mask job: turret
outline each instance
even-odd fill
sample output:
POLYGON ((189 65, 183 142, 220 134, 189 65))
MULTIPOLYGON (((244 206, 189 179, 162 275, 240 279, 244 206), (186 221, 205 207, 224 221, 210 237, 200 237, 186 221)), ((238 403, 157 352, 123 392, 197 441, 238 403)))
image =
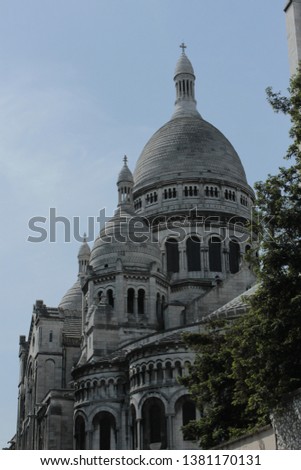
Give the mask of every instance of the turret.
POLYGON ((172 118, 180 117, 185 116, 200 116, 196 108, 195 91, 195 79, 194 70, 190 61, 184 52, 186 47, 183 42, 180 47, 182 48, 182 53, 176 65, 174 80, 176 89, 176 93, 175 110, 172 118))
POLYGON ((87 267, 89 263, 90 255, 90 248, 86 240, 86 234, 84 234, 83 242, 81 246, 78 254, 79 272, 79 277, 80 277, 86 273, 87 267))
POLYGON ((133 184, 134 184, 132 172, 130 170, 127 165, 127 158, 128 157, 124 156, 124 164, 119 174, 117 182, 118 192, 118 207, 123 208, 129 208, 129 209, 133 208, 133 184))

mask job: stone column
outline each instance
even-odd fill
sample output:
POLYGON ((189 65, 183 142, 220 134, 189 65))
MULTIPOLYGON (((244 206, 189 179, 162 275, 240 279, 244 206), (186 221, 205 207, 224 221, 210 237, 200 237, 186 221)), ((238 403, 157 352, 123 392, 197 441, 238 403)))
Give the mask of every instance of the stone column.
POLYGON ((209 265, 209 248, 207 247, 203 247, 202 249, 201 247, 202 265, 203 265, 204 277, 208 277, 209 265))
POLYGON ((222 261, 222 269, 224 273, 228 273, 230 272, 229 261, 229 250, 226 248, 225 247, 222 251, 222 256, 223 254, 222 261))
POLYGON ((167 414, 167 449, 173 449, 173 415, 169 414, 167 414))
POLYGON ((100 428, 99 423, 94 430, 93 434, 92 435, 92 449, 94 450, 99 449, 100 435, 100 428))
POLYGON ((124 321, 125 317, 124 293, 123 289, 124 289, 123 275, 124 274, 120 273, 116 275, 115 282, 115 286, 114 307, 114 315, 116 315, 118 323, 124 321))
POLYGON ((93 430, 89 430, 88 432, 87 430, 86 437, 86 449, 89 450, 93 449, 93 430))
POLYGON ((182 182, 177 184, 177 199, 180 205, 181 203, 182 205, 183 195, 183 186, 182 182))
POLYGON ((142 439, 141 438, 141 420, 142 422, 141 417, 140 419, 136 419, 137 433, 137 448, 139 451, 142 447, 141 446, 142 439))
POLYGON ((155 305, 156 307, 156 299, 157 291, 156 293, 157 288, 156 284, 156 280, 152 275, 149 280, 149 289, 148 308, 146 314, 147 312, 148 323, 155 325, 157 323, 156 310, 155 305))
POLYGON ((185 272, 184 261, 184 242, 182 241, 183 242, 179 242, 178 246, 179 252, 179 274, 182 278, 184 276, 186 271, 185 272))

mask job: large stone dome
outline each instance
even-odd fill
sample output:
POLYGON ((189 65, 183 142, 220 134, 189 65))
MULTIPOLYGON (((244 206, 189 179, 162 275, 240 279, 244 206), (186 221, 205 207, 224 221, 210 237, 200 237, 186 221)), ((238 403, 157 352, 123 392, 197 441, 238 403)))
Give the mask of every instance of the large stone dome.
MULTIPOLYGON (((155 192, 159 204, 162 191, 169 194, 168 184, 173 187, 174 201, 178 208, 183 207, 180 196, 190 184, 194 182, 197 194, 202 194, 207 185, 219 195, 238 192, 237 195, 253 199, 254 194, 247 182, 245 172, 240 159, 234 148, 225 136, 214 126, 202 118, 197 109, 195 97, 195 77, 192 65, 184 51, 185 45, 181 44, 183 51, 177 63, 174 78, 176 93, 175 109, 171 119, 156 132, 152 136, 145 146, 137 162, 134 174, 134 199, 138 208, 141 200, 145 199, 155 192)), ((151 211, 149 204, 145 204, 143 210, 151 211)))
POLYGON ((190 179, 214 179, 218 181, 230 182, 248 187, 245 172, 237 152, 228 140, 219 130, 199 116, 190 117, 185 116, 172 119, 160 128, 150 139, 145 146, 138 160, 134 174, 135 190, 153 185, 154 183, 190 179))

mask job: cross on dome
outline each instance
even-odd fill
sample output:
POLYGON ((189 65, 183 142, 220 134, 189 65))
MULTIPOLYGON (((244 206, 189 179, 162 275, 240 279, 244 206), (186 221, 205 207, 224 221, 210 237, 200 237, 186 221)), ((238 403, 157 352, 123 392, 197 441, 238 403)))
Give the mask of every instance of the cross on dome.
POLYGON ((183 41, 182 44, 179 46, 182 50, 182 54, 185 54, 185 50, 187 47, 183 41))
POLYGON ((124 160, 124 165, 127 165, 127 160, 128 160, 126 155, 124 155, 123 162, 124 160))

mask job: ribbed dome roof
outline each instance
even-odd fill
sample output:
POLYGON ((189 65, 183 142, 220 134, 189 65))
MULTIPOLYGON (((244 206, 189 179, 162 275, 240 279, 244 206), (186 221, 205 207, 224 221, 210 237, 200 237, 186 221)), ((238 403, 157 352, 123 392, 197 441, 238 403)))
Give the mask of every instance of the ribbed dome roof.
POLYGON ((145 146, 138 160, 134 174, 135 190, 145 187, 154 183, 187 178, 207 178, 242 184, 248 186, 244 169, 238 155, 232 145, 222 133, 212 125, 198 116, 190 117, 185 116, 172 119, 163 126, 153 135, 145 146))
POLYGON ((81 311, 82 307, 82 293, 79 279, 66 293, 59 304, 58 308, 65 310, 69 310, 72 311, 74 310, 81 311))
POLYGON ((125 162, 118 176, 118 178, 117 183, 122 182, 128 182, 133 183, 133 177, 132 173, 128 167, 126 162, 125 162))
POLYGON ((104 229, 102 229, 92 249, 89 263, 96 271, 108 268, 116 269, 116 264, 119 259, 125 268, 137 270, 149 270, 151 263, 156 262, 161 264, 161 259, 159 246, 154 240, 150 240, 150 233, 143 219, 132 212, 123 208, 119 208, 104 229))
POLYGON ((78 253, 78 257, 89 257, 91 251, 89 246, 86 241, 84 241, 81 246, 78 253))
POLYGON ((190 74, 194 75, 194 70, 190 61, 186 55, 185 53, 182 53, 177 62, 175 70, 175 77, 179 74, 190 74))

